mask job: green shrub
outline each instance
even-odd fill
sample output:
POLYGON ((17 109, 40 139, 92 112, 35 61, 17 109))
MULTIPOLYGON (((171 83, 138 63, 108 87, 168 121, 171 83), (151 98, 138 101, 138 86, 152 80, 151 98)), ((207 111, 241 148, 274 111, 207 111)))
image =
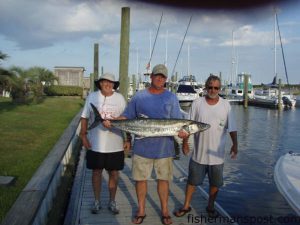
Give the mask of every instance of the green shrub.
POLYGON ((44 87, 44 93, 49 96, 82 96, 83 91, 82 87, 74 86, 69 86, 51 85, 53 86, 44 87))

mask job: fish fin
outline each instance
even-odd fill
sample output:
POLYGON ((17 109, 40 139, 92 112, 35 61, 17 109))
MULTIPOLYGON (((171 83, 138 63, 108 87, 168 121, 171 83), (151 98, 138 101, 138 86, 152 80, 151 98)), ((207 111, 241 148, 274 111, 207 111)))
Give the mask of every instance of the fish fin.
POLYGON ((89 126, 88 130, 92 129, 99 125, 99 124, 103 122, 103 119, 100 114, 96 107, 91 102, 90 104, 93 110, 95 118, 94 122, 89 126))
POLYGON ((102 123, 99 121, 94 121, 88 128, 88 130, 90 130, 96 127, 102 123))

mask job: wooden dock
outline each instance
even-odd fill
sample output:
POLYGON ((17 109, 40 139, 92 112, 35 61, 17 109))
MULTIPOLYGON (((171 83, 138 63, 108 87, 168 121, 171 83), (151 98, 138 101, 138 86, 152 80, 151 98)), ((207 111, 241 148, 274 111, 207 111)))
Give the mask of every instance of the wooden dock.
MULTIPOLYGON (((116 199, 120 212, 118 215, 112 215, 107 208, 109 197, 107 186, 108 175, 104 171, 103 176, 101 199, 102 207, 99 214, 91 214, 90 210, 94 202, 91 180, 92 171, 85 168, 85 151, 82 150, 74 183, 71 197, 64 225, 81 225, 112 224, 127 225, 132 223, 131 221, 137 210, 137 203, 134 182, 131 177, 131 158, 125 158, 125 168, 120 174, 119 184, 116 199)), ((173 210, 181 207, 184 200, 187 160, 174 160, 174 177, 170 185, 169 208, 173 223, 177 225, 198 224, 234 224, 228 214, 217 204, 215 204, 220 216, 216 218, 208 218, 205 208, 207 204, 207 195, 200 186, 193 196, 192 205, 192 211, 183 217, 178 218, 173 215, 173 210)), ((155 179, 148 180, 148 192, 146 206, 146 217, 143 223, 145 225, 155 225, 162 224, 160 218, 160 202, 157 192, 155 179)))

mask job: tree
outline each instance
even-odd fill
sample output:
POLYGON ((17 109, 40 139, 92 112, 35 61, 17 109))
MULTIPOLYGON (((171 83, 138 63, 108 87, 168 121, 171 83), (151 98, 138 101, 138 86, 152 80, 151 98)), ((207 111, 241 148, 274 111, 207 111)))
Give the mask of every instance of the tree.
MULTIPOLYGON (((11 95, 13 101, 22 102, 27 102, 32 99, 37 100, 41 99, 44 93, 43 92, 44 85, 49 86, 53 85, 56 80, 59 80, 55 76, 50 70, 40 67, 32 67, 26 70, 20 67, 13 66, 7 70, 1 67, 0 68, 0 89, 1 93, 4 90, 9 91, 11 95)), ((9 57, 0 51, 0 66, 2 61, 9 57)))
POLYGON ((2 52, 1 50, 0 53, 0 60, 4 60, 9 57, 7 56, 9 55, 2 53, 2 52))
POLYGON ((50 86, 54 84, 55 81, 58 81, 58 79, 50 70, 40 67, 31 67, 28 71, 29 76, 35 81, 40 83, 46 86, 50 86))
MULTIPOLYGON (((4 91, 8 91, 10 87, 11 81, 10 76, 11 78, 11 75, 9 71, 5 69, 0 66, 0 92, 2 93, 4 91)), ((5 54, 0 51, 0 64, 1 66, 1 61, 3 61, 8 58, 8 55, 5 54)))
POLYGON ((34 98, 40 98, 44 93, 44 86, 50 86, 54 84, 55 80, 57 80, 57 76, 56 78, 53 73, 49 70, 41 67, 31 67, 27 72, 30 84, 30 90, 32 91, 34 98))
POLYGON ((23 103, 27 101, 29 97, 30 87, 30 80, 27 71, 24 69, 23 68, 14 66, 10 68, 11 78, 10 76, 11 84, 10 82, 11 87, 10 88, 12 100, 16 102, 21 102, 23 103))

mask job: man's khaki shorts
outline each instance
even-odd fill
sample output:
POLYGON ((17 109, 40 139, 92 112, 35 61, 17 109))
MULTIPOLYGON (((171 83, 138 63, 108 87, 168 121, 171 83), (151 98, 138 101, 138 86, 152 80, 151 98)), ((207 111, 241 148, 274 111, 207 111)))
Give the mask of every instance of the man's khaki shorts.
POLYGON ((153 168, 153 166, 156 174, 156 179, 161 180, 172 180, 173 176, 173 159, 172 157, 157 159, 151 159, 142 157, 138 155, 134 155, 133 158, 132 169, 132 173, 133 179, 137 181, 141 181, 150 179, 152 172, 153 168))

